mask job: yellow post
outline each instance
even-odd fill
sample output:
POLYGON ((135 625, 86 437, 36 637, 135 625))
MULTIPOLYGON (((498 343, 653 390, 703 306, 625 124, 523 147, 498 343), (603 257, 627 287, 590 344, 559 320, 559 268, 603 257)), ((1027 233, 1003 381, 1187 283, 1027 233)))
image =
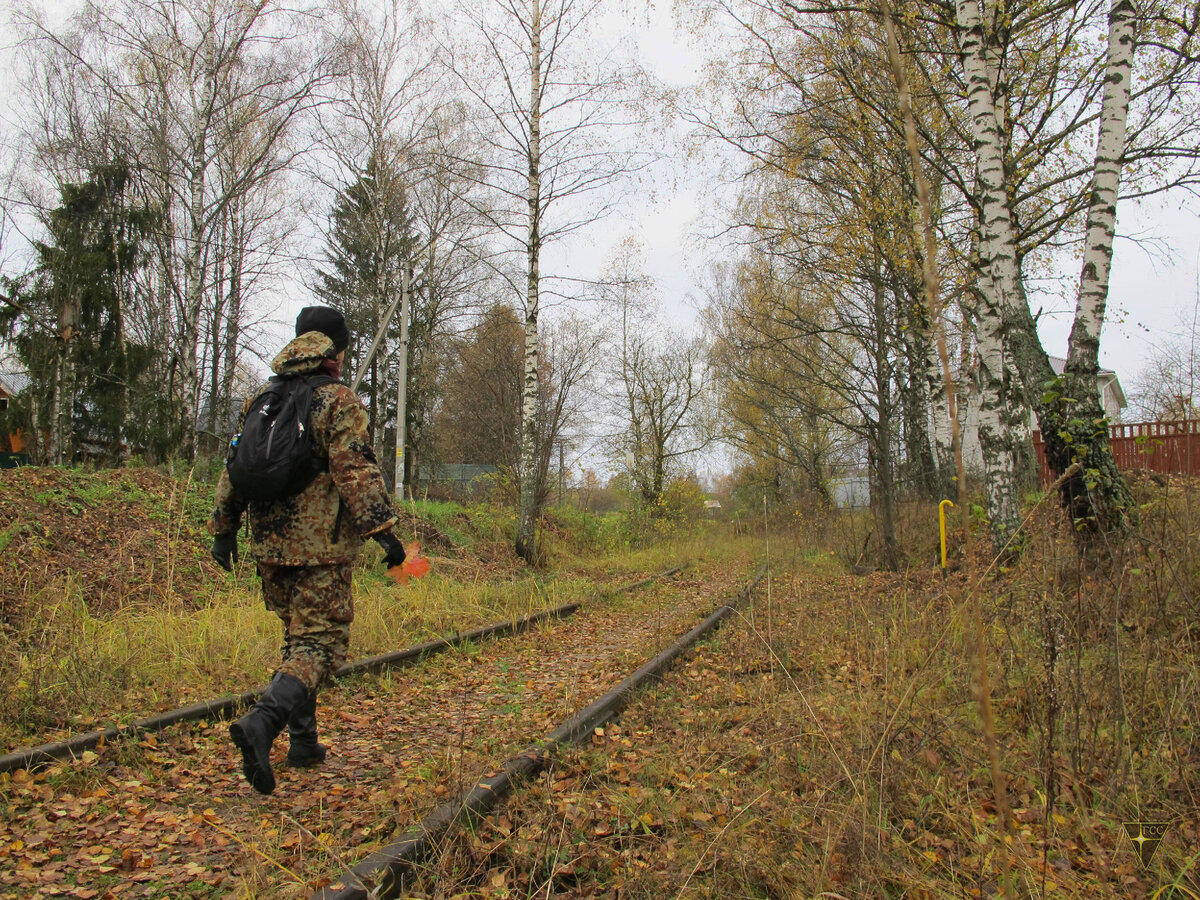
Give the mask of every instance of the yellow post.
POLYGON ((945 521, 945 510, 947 506, 954 507, 955 504, 950 499, 945 499, 939 503, 939 518, 941 549, 941 566, 944 571, 947 565, 946 522, 945 521))

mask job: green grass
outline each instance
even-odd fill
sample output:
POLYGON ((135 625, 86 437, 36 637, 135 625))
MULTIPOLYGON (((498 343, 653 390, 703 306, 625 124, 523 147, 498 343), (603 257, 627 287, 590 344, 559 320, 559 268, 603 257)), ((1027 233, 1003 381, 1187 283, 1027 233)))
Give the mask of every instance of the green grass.
POLYGON ((487 504, 474 505, 468 508, 458 503, 445 501, 419 500, 415 501, 404 501, 401 505, 405 512, 429 523, 451 540, 457 548, 476 549, 480 541, 511 543, 515 541, 516 527, 516 514, 514 510, 487 504))

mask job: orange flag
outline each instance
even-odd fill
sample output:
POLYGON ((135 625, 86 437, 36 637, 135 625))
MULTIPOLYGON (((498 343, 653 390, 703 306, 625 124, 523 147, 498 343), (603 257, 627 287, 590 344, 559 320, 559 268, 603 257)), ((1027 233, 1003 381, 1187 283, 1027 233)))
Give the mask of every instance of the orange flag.
POLYGON ((422 577, 430 571, 430 564, 427 558, 419 556, 420 548, 419 543, 413 542, 405 546, 406 559, 401 565, 392 567, 387 570, 386 574, 394 579, 399 585, 406 585, 410 578, 422 577))

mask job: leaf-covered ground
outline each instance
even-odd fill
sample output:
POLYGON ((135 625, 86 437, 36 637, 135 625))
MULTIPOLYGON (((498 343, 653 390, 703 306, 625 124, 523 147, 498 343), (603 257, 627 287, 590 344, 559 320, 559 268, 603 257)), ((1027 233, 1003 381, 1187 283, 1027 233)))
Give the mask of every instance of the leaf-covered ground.
MULTIPOLYGON (((0 896, 137 897, 306 897, 395 832, 411 824, 470 781, 539 738, 690 627, 738 587, 741 571, 714 572, 711 566, 627 598, 597 603, 571 618, 525 635, 437 657, 416 668, 342 684, 320 696, 322 738, 332 749, 326 764, 318 770, 279 769, 279 787, 269 799, 251 793, 240 774, 238 758, 223 723, 183 726, 131 745, 105 747, 68 766, 0 777, 0 896)), ((286 739, 276 743, 277 759, 286 754, 286 739)))
MULTIPOLYGON (((1037 522, 1020 563, 1002 573, 978 552, 963 554, 948 580, 922 564, 903 574, 843 575, 829 557, 772 535, 773 576, 738 615, 581 749, 565 752, 551 772, 520 789, 496 814, 450 836, 407 888, 412 898, 659 898, 1092 897, 1169 898, 1171 883, 1200 894, 1194 867, 1200 855, 1200 654, 1193 598, 1200 595, 1200 541, 1194 492, 1173 484, 1140 499, 1141 538, 1085 560, 1053 522, 1037 522), (1005 829, 997 805, 973 652, 980 632, 986 643, 996 751, 1012 816, 1005 829), (1167 836, 1144 868, 1122 826, 1131 821, 1167 822, 1167 836)), ((386 676, 350 680, 321 696, 320 717, 331 758, 320 770, 280 769, 277 794, 262 799, 245 786, 224 722, 182 726, 132 744, 104 747, 70 765, 0 776, 0 897, 306 897, 603 692, 741 587, 752 565, 744 560, 701 562, 668 584, 587 606, 579 615, 523 636, 471 647, 386 676)), ((22 508, 67 506, 43 532, 20 531, 23 559, 44 560, 47 546, 87 566, 92 552, 55 535, 104 505, 86 484, 48 481, 21 499, 22 508)), ((127 509, 150 487, 128 488, 127 509)), ((91 517, 86 528, 117 528, 91 517)))
MULTIPOLYGON (((856 578, 815 574, 801 567, 777 577, 742 614, 626 711, 618 723, 597 731, 590 746, 564 754, 559 764, 498 813, 449 840, 406 895, 415 898, 744 898, 1188 897, 1163 886, 1175 884, 1200 893, 1194 866, 1200 846, 1200 808, 1188 793, 1177 790, 1154 749, 1136 752, 1124 772, 1075 767, 1065 753, 1055 758, 1055 802, 1047 807, 1047 776, 1021 692, 994 687, 998 750, 1012 812, 1012 829, 1005 835, 998 818, 964 636, 963 584, 929 576, 856 578), (1167 837, 1144 868, 1122 825, 1138 819, 1169 822, 1167 837)), ((993 686, 1000 681, 1004 646, 991 645, 993 686)), ((1195 742, 1175 746, 1193 768, 1200 758, 1195 742)))

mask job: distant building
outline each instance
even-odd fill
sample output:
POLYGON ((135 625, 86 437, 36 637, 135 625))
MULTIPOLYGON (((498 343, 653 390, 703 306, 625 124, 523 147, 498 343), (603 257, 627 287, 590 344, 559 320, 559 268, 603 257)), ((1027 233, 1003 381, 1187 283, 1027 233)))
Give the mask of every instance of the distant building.
POLYGON ((870 506, 870 481, 867 475, 853 475, 831 479, 829 486, 829 493, 835 507, 841 509, 864 508, 870 506))
MULTIPOLYGON (((978 471, 983 469, 983 455, 978 435, 979 423, 979 398, 973 387, 973 379, 965 379, 959 384, 960 431, 962 438, 963 464, 968 469, 978 471)), ((1122 410, 1127 407, 1127 400, 1116 373, 1108 369, 1100 369, 1098 378, 1102 407, 1111 424, 1121 424, 1122 410)), ((1065 371, 1066 359, 1050 355, 1049 359, 1055 375, 1061 375, 1065 371)), ((1028 427, 1029 434, 1038 429, 1038 425, 1031 409, 1029 414, 1028 427)))

